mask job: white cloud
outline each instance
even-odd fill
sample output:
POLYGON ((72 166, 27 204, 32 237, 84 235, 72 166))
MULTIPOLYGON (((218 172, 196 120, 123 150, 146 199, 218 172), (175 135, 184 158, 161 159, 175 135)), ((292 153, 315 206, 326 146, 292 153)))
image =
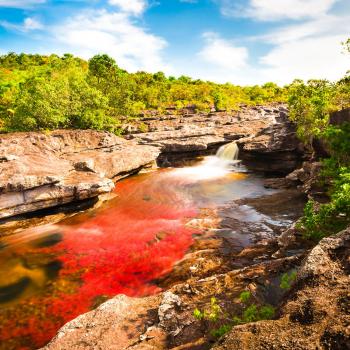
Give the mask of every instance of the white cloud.
MULTIPOLYGON (((268 81, 274 81, 280 84, 287 84, 296 78, 307 79, 320 79, 339 80, 350 68, 350 57, 342 52, 341 42, 346 40, 349 36, 350 30, 350 15, 346 13, 336 15, 328 13, 337 0, 250 0, 249 7, 242 10, 240 17, 250 17, 256 20, 269 20, 298 19, 298 24, 281 25, 266 33, 254 37, 240 38, 240 42, 249 43, 249 45, 264 45, 268 52, 259 56, 255 56, 256 64, 239 64, 230 58, 230 50, 226 50, 227 45, 232 46, 227 40, 219 37, 212 38, 212 45, 205 44, 200 53, 203 62, 211 62, 210 66, 203 70, 201 63, 197 63, 198 71, 217 81, 230 81, 241 84, 262 83, 268 81), (224 69, 213 69, 220 64, 224 69), (238 72, 236 66, 240 67, 238 72)), ((228 16, 237 16, 237 1, 225 0, 213 0, 221 3, 221 11, 228 16)), ((233 48, 242 48, 241 62, 247 63, 247 57, 243 53, 248 51, 236 44, 233 48)))
POLYGON ((42 4, 46 2, 46 0, 0 0, 0 7, 17 8, 29 8, 35 6, 33 5, 37 5, 42 4))
POLYGON ((1 26, 8 30, 12 30, 22 32, 27 32, 35 30, 40 30, 44 28, 44 27, 41 22, 34 18, 28 17, 26 17, 22 24, 16 24, 5 21, 0 21, 0 26, 1 26))
POLYGON ((281 44, 272 49, 271 51, 260 59, 260 63, 264 65, 263 71, 265 79, 271 81, 277 81, 281 83, 287 83, 296 78, 300 78, 306 80, 313 78, 326 78, 330 80, 338 80, 343 76, 350 67, 350 61, 349 57, 341 53, 341 43, 347 36, 334 35, 332 36, 323 36, 289 41, 281 44))
POLYGON ((141 15, 146 9, 148 5, 148 4, 147 0, 110 0, 108 1, 110 5, 114 5, 119 7, 121 11, 137 16, 141 15))
POLYGON ((203 35, 205 39, 205 45, 199 53, 200 57, 207 62, 215 65, 221 68, 230 69, 239 69, 247 65, 247 62, 249 54, 247 48, 237 46, 225 39, 221 38, 217 33, 208 32, 203 35))
POLYGON ((25 31, 36 30, 43 29, 43 26, 41 22, 33 18, 29 17, 24 20, 23 28, 24 26, 25 31))
POLYGON ((57 46, 59 46, 61 51, 69 52, 87 58, 99 53, 107 53, 116 59, 118 65, 130 71, 145 70, 154 72, 160 70, 170 71, 169 65, 165 64, 162 58, 162 51, 167 45, 166 41, 162 38, 148 32, 143 28, 133 22, 128 14, 121 12, 109 12, 105 10, 98 11, 87 11, 69 19, 57 26, 50 28, 57 46))
POLYGON ((295 19, 293 20, 308 18, 316 18, 328 12, 338 0, 250 0, 248 5, 240 3, 240 5, 234 0, 216 0, 220 5, 222 14, 226 16, 243 17, 247 17, 262 21, 273 21, 287 19, 295 19))
POLYGON ((307 38, 324 36, 335 35, 345 35, 350 32, 350 16, 344 16, 324 15, 319 18, 306 21, 295 25, 283 26, 265 35, 258 36, 253 39, 257 40, 261 40, 268 43, 276 44, 280 44, 307 38))

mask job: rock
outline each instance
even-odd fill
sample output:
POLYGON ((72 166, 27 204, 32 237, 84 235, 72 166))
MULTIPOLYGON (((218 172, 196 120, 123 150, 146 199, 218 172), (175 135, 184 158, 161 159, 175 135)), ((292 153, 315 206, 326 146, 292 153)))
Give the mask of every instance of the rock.
POLYGON ((282 307, 278 320, 262 321, 234 327, 230 333, 219 341, 212 349, 217 350, 248 350, 283 349, 287 350, 302 349, 350 349, 350 331, 349 327, 350 317, 349 311, 350 299, 349 291, 350 275, 350 228, 334 236, 323 239, 317 246, 313 248, 304 261, 298 273, 295 285, 282 307))
POLYGON ((330 119, 330 124, 333 125, 338 125, 348 122, 346 123, 350 123, 350 108, 346 108, 348 109, 343 109, 343 110, 332 113, 331 112, 330 119))
POLYGON ((350 253, 350 228, 349 228, 333 236, 322 239, 319 244, 314 247, 308 255, 298 272, 298 280, 301 281, 307 279, 315 278, 319 277, 324 278, 328 273, 333 280, 337 273, 343 273, 343 269, 345 272, 349 269, 350 259, 349 261, 350 253))
POLYGON ((104 349, 108 350, 125 349, 130 347, 139 342, 145 330, 144 326, 149 318, 149 309, 157 302, 157 297, 143 298, 130 298, 124 295, 120 295, 102 304, 102 305, 95 310, 80 316, 62 327, 55 337, 43 350, 61 350, 104 349))
POLYGON ((295 169, 301 164, 303 153, 303 148, 302 144, 297 138, 294 125, 289 121, 284 108, 281 108, 276 116, 274 113, 275 121, 254 135, 244 138, 238 140, 240 151, 240 157, 249 168, 258 171, 262 171, 268 173, 288 174, 295 169))
POLYGON ((113 181, 152 163, 158 157, 159 151, 156 147, 138 145, 132 142, 125 140, 107 132, 100 132, 89 130, 61 130, 46 134, 37 132, 29 133, 18 133, 3 135, 0 141, 0 154, 4 154, 0 163, 0 218, 4 218, 55 206, 79 200, 95 197, 103 193, 110 192, 114 187, 113 181))
POLYGON ((133 138, 140 144, 145 144, 154 146, 160 148, 162 153, 181 153, 206 150, 213 146, 222 144, 227 142, 223 136, 217 136, 215 131, 211 128, 203 128, 187 124, 186 127, 176 130, 166 130, 170 127, 164 127, 163 131, 158 131, 133 135, 133 138))
POLYGON ((172 291, 168 291, 163 294, 163 298, 160 305, 158 309, 159 325, 161 327, 165 330, 171 335, 175 336, 180 333, 184 326, 177 318, 177 314, 182 304, 181 298, 177 295, 171 292, 172 291))

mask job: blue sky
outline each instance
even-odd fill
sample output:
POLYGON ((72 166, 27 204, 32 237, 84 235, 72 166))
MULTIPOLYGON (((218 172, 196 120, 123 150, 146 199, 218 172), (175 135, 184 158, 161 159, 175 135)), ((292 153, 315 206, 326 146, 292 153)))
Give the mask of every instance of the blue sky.
POLYGON ((350 67, 350 56, 342 52, 341 42, 350 37, 350 0, 89 0, 0 0, 0 53, 6 53, 10 51, 47 54, 52 53, 62 54, 69 52, 87 59, 97 53, 106 53, 114 57, 120 66, 130 71, 144 70, 154 72, 161 70, 170 75, 187 75, 197 78, 240 84, 252 84, 274 81, 284 85, 295 79, 325 78, 336 80, 343 76, 350 67))

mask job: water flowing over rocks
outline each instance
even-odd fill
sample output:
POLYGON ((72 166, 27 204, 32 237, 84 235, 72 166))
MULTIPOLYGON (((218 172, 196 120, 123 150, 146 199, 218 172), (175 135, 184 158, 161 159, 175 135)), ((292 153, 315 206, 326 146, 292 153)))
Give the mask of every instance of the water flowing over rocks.
POLYGON ((303 204, 298 197, 300 193, 317 200, 323 197, 324 189, 318 187, 317 179, 321 166, 319 160, 304 161, 304 149, 296 137, 294 125, 287 118, 288 112, 283 105, 244 107, 238 112, 196 113, 194 109, 175 115, 171 109, 166 115, 148 114, 127 128, 126 140, 107 133, 91 131, 58 131, 48 134, 37 133, 6 135, 0 139, 0 215, 7 216, 85 198, 94 197, 111 190, 115 180, 148 166, 155 160, 162 166, 170 165, 173 160, 215 152, 220 145, 235 141, 240 149, 240 157, 248 168, 266 173, 288 175, 266 180, 266 187, 284 189, 280 194, 249 199, 231 204, 237 208, 254 208, 270 219, 260 225, 249 223, 231 241, 216 229, 219 221, 222 229, 235 227, 236 217, 224 211, 192 220, 189 224, 204 231, 200 239, 196 240, 188 254, 175 266, 171 274, 156 282, 166 292, 145 298, 135 298, 119 295, 65 325, 43 350, 113 349, 150 350, 176 349, 255 350, 266 349, 337 350, 350 348, 349 315, 350 229, 325 239, 315 246, 301 239, 301 233, 294 221, 300 216, 290 218, 289 227, 280 227, 270 214, 285 206, 292 207, 303 204), (236 315, 243 310, 238 296, 245 290, 250 292, 256 306, 272 304, 278 311, 273 320, 253 322, 235 327, 217 342, 208 332, 208 323, 195 319, 192 312, 196 308, 203 310, 210 305, 212 296, 217 296, 221 307, 230 315, 236 315), (299 274, 291 290, 282 291, 279 285, 282 275, 297 269, 299 274), (249 244, 241 243, 238 238, 254 236, 249 244), (146 125, 148 132, 139 132, 146 125))
POLYGON ((151 164, 157 157, 159 153, 158 149, 153 147, 136 145, 107 132, 62 130, 49 133, 21 133, 2 135, 0 139, 0 218, 7 217, 97 196, 110 191, 114 188, 114 180, 138 170, 144 166, 151 164))
POLYGON ((286 109, 282 104, 268 107, 261 106, 253 107, 242 106, 239 112, 224 112, 196 113, 191 109, 178 114, 146 115, 137 122, 132 129, 138 130, 138 125, 145 125, 150 132, 125 135, 127 140, 106 132, 74 130, 64 130, 47 133, 21 133, 2 135, 0 139, 0 219, 89 198, 96 197, 113 189, 115 181, 139 170, 157 160, 159 165, 166 166, 173 164, 177 160, 190 159, 199 155, 213 153, 223 144, 238 140, 242 158, 249 169, 275 173, 289 173, 297 167, 302 157, 302 149, 295 136, 294 126, 288 121, 286 109))
POLYGON ((180 153, 182 158, 188 154, 192 156, 208 153, 222 144, 237 140, 240 147, 240 157, 251 170, 261 171, 269 173, 276 173, 287 174, 297 168, 301 163, 304 150, 301 142, 297 139, 294 126, 288 119, 288 111, 282 103, 274 106, 259 106, 253 107, 241 106, 240 110, 236 112, 186 113, 177 115, 147 116, 140 120, 138 125, 146 126, 149 132, 145 133, 136 133, 126 136, 142 144, 151 144, 161 148, 162 152, 160 165, 167 165, 167 160, 176 158, 176 154, 180 153))

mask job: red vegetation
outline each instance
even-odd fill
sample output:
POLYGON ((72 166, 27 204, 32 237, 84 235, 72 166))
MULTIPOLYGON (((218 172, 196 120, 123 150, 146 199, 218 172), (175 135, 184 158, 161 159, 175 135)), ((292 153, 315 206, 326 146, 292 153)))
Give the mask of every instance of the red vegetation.
MULTIPOLYGON (((36 253, 51 257, 62 262, 62 267, 57 278, 48 282, 46 288, 38 291, 37 295, 22 300, 8 310, 8 319, 4 322, 0 317, 0 343, 7 344, 6 350, 10 350, 12 343, 14 349, 32 349, 42 346, 50 340, 62 325, 79 315, 91 309, 101 297, 108 298, 121 293, 131 296, 143 296, 159 292, 159 288, 152 282, 170 271, 176 261, 182 258, 192 243, 193 231, 185 226, 187 219, 194 216, 196 212, 186 198, 179 198, 178 191, 174 191, 166 182, 148 175, 125 180, 117 185, 118 198, 113 200, 104 208, 92 213, 83 215, 66 226, 62 226, 63 240, 52 247, 35 249, 36 253)), ((19 254, 27 254, 21 246, 19 254)), ((27 249, 33 255, 33 247, 27 249)))

